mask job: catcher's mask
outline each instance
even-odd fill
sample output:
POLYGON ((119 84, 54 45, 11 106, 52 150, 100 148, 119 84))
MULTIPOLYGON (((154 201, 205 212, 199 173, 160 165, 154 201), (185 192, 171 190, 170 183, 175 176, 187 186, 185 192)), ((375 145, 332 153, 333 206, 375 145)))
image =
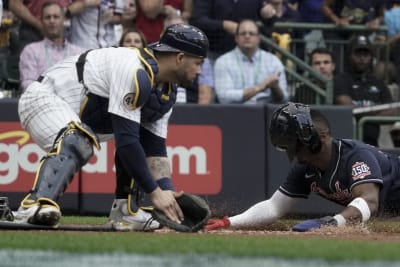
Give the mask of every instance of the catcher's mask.
POLYGON ((173 24, 166 28, 158 42, 150 44, 148 47, 156 51, 161 52, 182 52, 186 54, 203 58, 206 57, 209 46, 209 42, 207 36, 199 29, 195 27, 190 25, 180 24, 173 24))
POLYGON ((288 102, 288 103, 280 107, 273 113, 269 129, 271 144, 280 151, 285 151, 291 161, 293 159, 296 153, 303 146, 313 153, 318 153, 321 149, 322 145, 317 131, 315 128, 311 118, 309 106, 298 103, 288 102))

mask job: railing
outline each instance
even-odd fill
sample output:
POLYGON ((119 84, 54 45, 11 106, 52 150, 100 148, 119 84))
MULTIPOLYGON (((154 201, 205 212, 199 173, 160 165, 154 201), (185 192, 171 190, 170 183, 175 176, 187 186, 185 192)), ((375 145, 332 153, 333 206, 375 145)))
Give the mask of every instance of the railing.
POLYGON ((284 62, 290 61, 295 64, 294 70, 288 67, 285 67, 286 72, 290 75, 311 88, 316 94, 325 98, 325 104, 332 104, 333 102, 332 95, 333 97, 333 82, 329 80, 324 76, 317 72, 309 65, 299 58, 290 52, 285 50, 280 47, 272 40, 261 34, 261 40, 271 49, 281 54, 284 62), (310 77, 317 80, 326 85, 326 90, 322 88, 312 81, 310 78, 301 75, 295 70, 298 70, 310 73, 310 77))
POLYGON ((357 125, 356 138, 356 139, 361 140, 362 140, 364 131, 364 127, 365 123, 370 122, 375 122, 380 125, 388 124, 392 124, 398 121, 400 121, 400 117, 398 116, 363 116, 365 117, 361 117, 356 124, 357 125))
MULTIPOLYGON (((388 30, 386 26, 381 26, 376 29, 371 29, 364 25, 357 25, 351 24, 344 26, 336 26, 335 24, 317 23, 278 22, 274 24, 274 29, 287 30, 287 29, 294 30, 301 30, 308 31, 312 30, 333 31, 343 32, 358 33, 363 33, 367 32, 371 34, 374 33, 385 36, 387 41, 388 30)), ((324 42, 328 48, 333 49, 334 46, 339 46, 341 58, 337 61, 341 62, 345 62, 345 47, 348 43, 348 40, 342 40, 324 39, 324 42)), ((389 43, 386 41, 377 41, 372 44, 377 48, 383 48, 384 53, 382 56, 379 49, 377 49, 378 54, 375 56, 387 62, 389 58, 389 43)), ((292 41, 291 52, 296 55, 296 48, 295 44, 304 43, 304 39, 297 39, 292 37, 292 41)), ((339 71, 342 71, 344 66, 342 64, 341 66, 337 66, 339 71)), ((302 58, 305 62, 307 58, 302 58)))
MULTIPOLYGON (((322 103, 329 104, 333 104, 333 83, 317 72, 312 69, 310 65, 306 63, 307 59, 296 56, 296 44, 302 43, 305 44, 305 40, 292 38, 291 41, 290 52, 280 47, 276 42, 269 38, 262 35, 261 38, 262 42, 268 46, 272 52, 279 53, 281 56, 283 62, 285 63, 289 89, 289 94, 292 98, 296 90, 301 83, 305 85, 315 96, 315 100, 313 104, 318 104, 322 103), (293 66, 289 67, 287 66, 289 61, 293 66), (308 75, 302 75, 301 73, 304 73, 308 75)), ((383 35, 387 36, 387 26, 382 26, 375 30, 371 30, 367 26, 361 25, 353 25, 341 26, 339 27, 333 24, 286 22, 278 22, 274 24, 274 28, 278 29, 303 30, 321 30, 342 31, 346 31, 355 33, 360 32, 378 32, 383 35)), ((348 43, 348 40, 323 40, 328 48, 335 46, 338 46, 341 52, 341 58, 338 62, 345 62, 345 48, 348 43)), ((378 55, 386 64, 389 59, 389 45, 387 41, 383 42, 377 42, 373 44, 376 46, 383 47, 384 55, 378 55)), ((343 66, 337 66, 337 71, 343 70, 343 66)))

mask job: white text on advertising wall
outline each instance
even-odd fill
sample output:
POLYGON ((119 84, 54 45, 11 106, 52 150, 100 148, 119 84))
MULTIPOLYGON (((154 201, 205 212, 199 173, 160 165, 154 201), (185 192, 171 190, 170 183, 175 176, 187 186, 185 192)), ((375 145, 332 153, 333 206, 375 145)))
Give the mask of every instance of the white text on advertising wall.
MULTIPOLYGON (((0 143, 0 185, 4 185, 11 184, 17 180, 20 176, 20 171, 24 171, 30 175, 34 176, 40 160, 46 153, 40 147, 33 143, 22 144, 24 145, 0 143)), ((175 169, 171 170, 178 175, 187 175, 191 173, 197 175, 208 175, 207 164, 207 152, 203 147, 199 146, 188 147, 180 146, 172 147, 168 145, 167 152, 172 169, 175 162, 175 169)), ((114 159, 114 155, 108 155, 113 152, 112 145, 106 143, 102 143, 102 149, 94 152, 95 160, 88 163, 83 167, 83 171, 91 174, 98 173, 100 174, 115 173, 115 168, 114 164, 110 165, 108 161, 114 159), (111 169, 106 166, 112 166, 111 169)))
MULTIPOLYGON (((206 152, 204 148, 199 146, 195 146, 190 148, 188 148, 181 146, 177 146, 175 147, 167 147, 167 153, 169 157, 171 168, 173 167, 173 161, 174 157, 178 157, 178 163, 179 168, 178 173, 184 175, 190 174, 190 158, 193 157, 195 158, 195 174, 199 175, 203 175, 207 174, 207 156, 206 152)), ((172 174, 174 171, 172 169, 172 174)))

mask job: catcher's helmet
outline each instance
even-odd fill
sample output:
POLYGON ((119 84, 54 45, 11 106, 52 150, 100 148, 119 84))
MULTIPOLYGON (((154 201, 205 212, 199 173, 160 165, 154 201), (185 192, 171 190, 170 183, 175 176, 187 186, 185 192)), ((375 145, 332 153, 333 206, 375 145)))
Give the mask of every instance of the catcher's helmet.
POLYGON ((288 102, 288 103, 280 107, 273 113, 269 130, 271 142, 273 146, 282 151, 286 151, 290 159, 293 159, 297 149, 302 146, 306 147, 313 153, 318 153, 321 149, 322 144, 317 131, 314 126, 311 118, 309 106, 298 103, 288 102))
POLYGON ((155 51, 164 52, 182 52, 191 55, 201 57, 206 57, 209 45, 208 37, 199 29, 193 26, 184 24, 175 24, 167 27, 161 37, 159 42, 153 43, 148 46, 155 51))

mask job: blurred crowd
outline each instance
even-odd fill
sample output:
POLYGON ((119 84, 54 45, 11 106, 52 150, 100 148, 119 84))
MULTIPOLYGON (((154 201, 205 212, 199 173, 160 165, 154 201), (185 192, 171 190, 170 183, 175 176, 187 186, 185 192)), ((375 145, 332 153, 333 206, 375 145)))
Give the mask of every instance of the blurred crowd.
MULTIPOLYGON (((3 72, 17 68, 18 92, 22 93, 25 88, 56 62, 70 56, 79 54, 89 49, 116 46, 144 48, 149 43, 156 42, 164 29, 170 25, 178 23, 191 24, 203 30, 210 40, 210 51, 202 66, 202 73, 190 84, 179 84, 177 103, 220 104, 241 103, 249 105, 263 103, 283 103, 290 100, 311 104, 324 104, 306 82, 293 86, 285 70, 290 64, 281 60, 281 56, 273 51, 262 40, 262 36, 270 38, 281 48, 293 54, 311 66, 314 71, 334 82, 333 104, 363 107, 398 101, 399 94, 400 58, 398 51, 400 47, 400 0, 182 0, 1 0, 0 56, 5 67, 1 67, 2 89, 10 85, 3 81, 12 74, 3 72), (277 22, 307 23, 335 25, 328 29, 315 28, 293 29, 289 27, 275 27, 277 22), (365 30, 356 32, 343 30, 348 25, 360 25, 365 30), (381 47, 388 47, 387 58, 382 57, 381 47), (335 41, 341 45, 328 45, 329 40, 335 41), (384 25, 388 31, 381 32, 384 25)), ((373 145, 378 145, 379 125, 368 125, 364 141, 373 145)), ((396 110, 385 110, 375 115, 397 115, 396 110)), ((312 83, 318 84, 317 80, 310 79, 312 83)), ((318 85, 324 90, 324 84, 318 85)), ((300 75, 308 76, 301 71, 300 75)))

